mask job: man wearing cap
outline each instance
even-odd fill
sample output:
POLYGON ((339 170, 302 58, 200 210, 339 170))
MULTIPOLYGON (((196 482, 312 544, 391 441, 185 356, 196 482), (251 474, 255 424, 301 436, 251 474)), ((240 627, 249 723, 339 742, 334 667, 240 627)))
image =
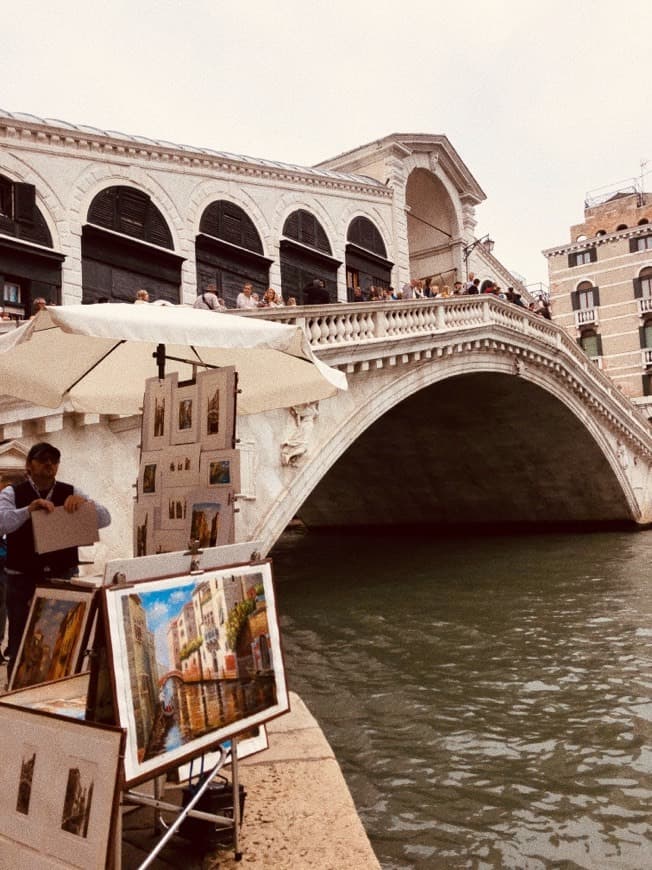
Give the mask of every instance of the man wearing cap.
MULTIPOLYGON (((68 579, 78 572, 78 552, 76 547, 62 549, 39 555, 35 552, 31 516, 37 510, 52 512, 58 505, 71 514, 91 499, 73 485, 56 480, 60 459, 60 450, 46 442, 39 442, 29 450, 26 462, 27 481, 7 487, 0 492, 0 535, 6 535, 7 611, 9 624, 8 669, 11 674, 29 612, 29 605, 36 586, 51 577, 68 579)), ((111 521, 109 510, 95 502, 99 529, 108 526, 111 521)))

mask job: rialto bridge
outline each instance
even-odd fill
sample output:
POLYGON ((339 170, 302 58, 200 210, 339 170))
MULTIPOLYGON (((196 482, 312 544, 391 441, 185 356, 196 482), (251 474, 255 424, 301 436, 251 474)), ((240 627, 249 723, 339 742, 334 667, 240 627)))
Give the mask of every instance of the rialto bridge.
MULTIPOLYGON (((302 325, 320 359, 347 372, 349 389, 317 404, 238 418, 237 431, 242 460, 242 482, 236 521, 236 540, 263 539, 266 552, 296 515, 310 526, 376 526, 444 529, 482 524, 504 529, 519 524, 629 524, 634 527, 652 523, 652 433, 648 422, 560 328, 522 308, 487 296, 374 304, 342 304, 256 312, 252 315, 302 325)), ((20 452, 36 438, 47 438, 63 448, 62 477, 73 475, 77 484, 111 507, 114 520, 94 554, 99 559, 131 554, 131 504, 138 467, 139 418, 108 418, 45 410, 6 399, 0 401, 0 423, 5 441, 0 450, 0 466, 21 462, 20 452)))

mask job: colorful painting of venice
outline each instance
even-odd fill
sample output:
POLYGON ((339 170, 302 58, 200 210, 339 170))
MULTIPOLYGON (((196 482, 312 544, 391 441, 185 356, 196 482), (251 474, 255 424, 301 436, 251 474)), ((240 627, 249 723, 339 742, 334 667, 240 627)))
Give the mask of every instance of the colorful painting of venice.
POLYGON ((120 725, 127 728, 126 777, 128 783, 148 778, 241 731, 264 722, 289 709, 270 566, 268 562, 161 580, 144 581, 125 588, 115 587, 104 590, 113 664, 113 675, 120 725))

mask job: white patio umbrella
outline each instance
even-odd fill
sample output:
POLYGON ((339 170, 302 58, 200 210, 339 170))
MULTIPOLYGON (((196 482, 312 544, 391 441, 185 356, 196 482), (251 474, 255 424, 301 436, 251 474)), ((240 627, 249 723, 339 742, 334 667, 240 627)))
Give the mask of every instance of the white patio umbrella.
POLYGON ((238 414, 249 414, 324 399, 347 387, 345 375, 316 359, 302 330, 295 326, 174 306, 115 304, 55 306, 42 311, 31 321, 0 337, 0 394, 20 398, 40 406, 55 408, 67 401, 79 412, 110 414, 134 414, 142 409, 145 379, 158 375, 156 349, 164 344, 166 373, 179 372, 179 381, 192 378, 192 366, 178 360, 188 360, 215 366, 236 366, 239 378, 238 414))

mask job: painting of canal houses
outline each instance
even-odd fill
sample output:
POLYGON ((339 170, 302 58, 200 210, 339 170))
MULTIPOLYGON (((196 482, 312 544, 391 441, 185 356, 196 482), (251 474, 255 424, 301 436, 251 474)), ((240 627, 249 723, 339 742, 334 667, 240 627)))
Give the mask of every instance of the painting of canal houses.
POLYGON ((236 566, 188 576, 138 582, 130 586, 103 589, 104 605, 110 642, 116 706, 120 725, 127 729, 125 776, 127 784, 139 782, 200 754, 224 740, 287 711, 288 705, 270 562, 236 566))

